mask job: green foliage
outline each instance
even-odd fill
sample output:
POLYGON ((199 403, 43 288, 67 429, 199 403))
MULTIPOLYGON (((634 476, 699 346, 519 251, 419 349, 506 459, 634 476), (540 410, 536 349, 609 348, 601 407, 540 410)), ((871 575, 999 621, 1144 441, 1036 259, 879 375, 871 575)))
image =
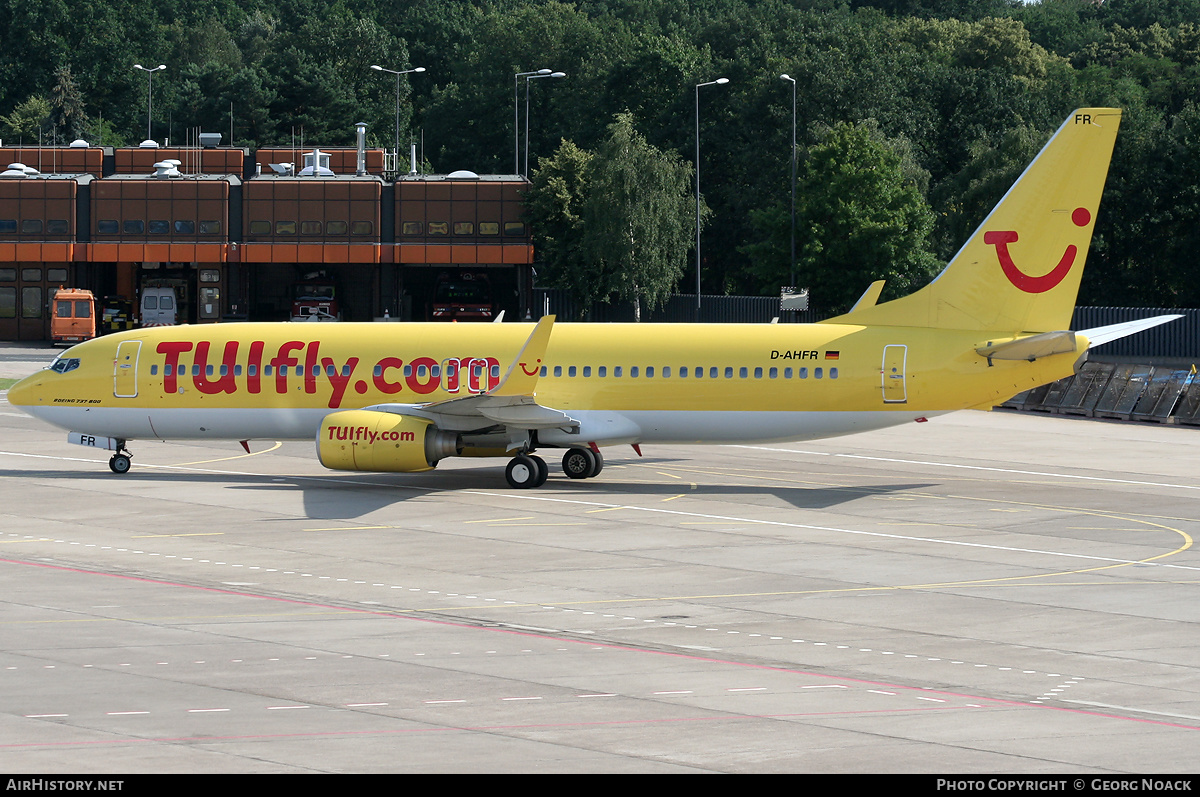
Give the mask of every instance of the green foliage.
POLYGON ((651 145, 634 129, 632 115, 624 112, 609 126, 609 135, 595 154, 581 150, 572 142, 564 141, 552 157, 541 161, 526 199, 539 257, 539 283, 568 290, 584 309, 599 301, 607 302, 614 296, 633 303, 638 320, 643 304, 650 309, 662 303, 683 274, 695 215, 691 199, 692 169, 672 153, 664 153, 651 145))
POLYGON ((583 233, 583 208, 587 200, 589 168, 593 155, 577 147, 573 142, 564 140, 552 156, 541 159, 532 176, 531 185, 525 196, 527 216, 533 231, 538 263, 538 283, 543 286, 565 289, 584 308, 606 297, 606 276, 589 258, 582 245, 583 233))
MULTIPOLYGON (((797 285, 810 288, 816 302, 830 310, 847 310, 871 281, 886 278, 889 295, 903 295, 921 286, 935 274, 939 263, 926 248, 934 217, 913 180, 906 177, 902 157, 873 125, 840 123, 824 132, 820 142, 809 150, 800 170, 797 189, 797 285)), ((771 212, 756 215, 757 224, 775 226, 771 239, 777 244, 768 251, 751 248, 749 252, 765 293, 787 283, 787 258, 778 258, 779 224, 782 220, 786 234, 788 217, 778 204, 771 212)))
POLYGON ((48 130, 48 120, 51 110, 49 101, 41 97, 33 96, 16 106, 11 113, 0 118, 0 130, 10 145, 21 142, 27 145, 39 143, 41 134, 48 130))
POLYGON ((583 248, 603 272, 610 274, 610 290, 633 304, 638 321, 643 301, 650 310, 663 303, 682 276, 696 212, 691 198, 692 166, 683 163, 675 153, 665 153, 650 145, 634 128, 631 114, 621 113, 609 127, 609 135, 590 164, 588 197, 583 207, 583 248))
MULTIPOLYGON (((609 140, 614 114, 626 111, 647 144, 689 162, 695 149, 694 85, 724 76, 730 84, 700 91, 701 175, 713 220, 703 239, 705 291, 777 291, 780 265, 787 265, 791 134, 791 89, 778 75, 795 77, 801 148, 820 145, 818 131, 865 119, 877 119, 880 140, 911 143, 901 171, 929 201, 938 219, 928 247, 943 259, 954 252, 1039 142, 1076 106, 1111 105, 1127 109, 1083 290, 1089 300, 1167 304, 1192 296, 1193 229, 1186 226, 1197 181, 1186 160, 1200 86, 1200 0, 873 0, 419 0, 393 4, 378 0, 183 0, 87 2, 4 0, 0 8, 0 118, 6 143, 35 142, 53 106, 60 141, 104 127, 104 144, 140 141, 145 134, 146 77, 131 64, 167 64, 154 78, 154 130, 182 142, 185 128, 227 133, 232 121, 237 146, 287 145, 302 129, 305 143, 349 145, 355 121, 367 121, 370 139, 390 146, 396 121, 396 81, 368 66, 429 69, 400 81, 400 136, 422 135, 428 159, 441 171, 512 172, 514 73, 547 67, 567 72, 565 80, 534 80, 530 86, 530 158, 548 155, 564 137, 595 153, 609 140)), ((858 294, 861 275, 846 273, 847 293, 858 294)))

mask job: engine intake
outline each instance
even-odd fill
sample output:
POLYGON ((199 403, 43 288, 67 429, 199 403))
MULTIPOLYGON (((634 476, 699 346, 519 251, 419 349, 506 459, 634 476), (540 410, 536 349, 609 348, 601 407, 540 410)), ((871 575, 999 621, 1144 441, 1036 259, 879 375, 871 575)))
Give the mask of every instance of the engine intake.
POLYGON ((458 435, 437 429, 429 420, 411 416, 365 410, 349 410, 329 414, 322 420, 316 441, 318 458, 324 467, 337 470, 388 472, 418 472, 432 469, 440 459, 461 453, 458 435))

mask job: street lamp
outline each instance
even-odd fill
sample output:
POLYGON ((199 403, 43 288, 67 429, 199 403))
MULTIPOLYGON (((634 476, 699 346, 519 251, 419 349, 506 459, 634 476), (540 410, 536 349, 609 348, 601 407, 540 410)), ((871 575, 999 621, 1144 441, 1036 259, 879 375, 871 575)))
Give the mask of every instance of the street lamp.
POLYGON ((395 135, 394 152, 398 164, 399 140, 399 123, 400 113, 399 109, 400 101, 400 77, 405 74, 426 72, 426 67, 420 67, 399 71, 387 69, 379 65, 371 65, 370 69, 380 72, 396 75, 395 103, 395 135))
POLYGON ((531 80, 541 78, 563 78, 567 75, 559 70, 548 74, 538 74, 526 76, 525 140, 525 146, 524 169, 523 174, 528 175, 529 126, 529 84, 531 80))
POLYGON ((730 81, 726 78, 720 78, 714 81, 697 84, 695 88, 695 137, 696 151, 695 160, 696 182, 696 322, 700 322, 701 304, 701 258, 700 235, 701 228, 700 205, 700 139, 699 116, 699 88, 711 85, 723 85, 730 81))
POLYGON ((514 83, 514 174, 520 174, 520 134, 519 111, 519 78, 532 75, 549 75, 554 71, 550 69, 541 69, 528 72, 519 72, 515 74, 514 83))
POLYGON ((796 191, 797 150, 796 139, 796 81, 787 74, 781 74, 780 78, 792 84, 792 132, 791 155, 791 264, 789 285, 794 287, 796 280, 796 221, 795 217, 796 207, 795 203, 796 191))
POLYGON ((139 64, 134 64, 133 68, 147 73, 148 77, 148 100, 147 123, 147 140, 152 140, 151 129, 152 99, 152 77, 155 72, 167 69, 164 64, 151 68, 144 67, 139 64))

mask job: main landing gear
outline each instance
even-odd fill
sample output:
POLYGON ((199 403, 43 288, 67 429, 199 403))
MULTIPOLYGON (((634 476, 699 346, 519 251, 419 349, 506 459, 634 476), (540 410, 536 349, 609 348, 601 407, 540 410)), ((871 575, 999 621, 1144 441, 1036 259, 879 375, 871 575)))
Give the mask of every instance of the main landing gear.
MULTIPOLYGON (((506 467, 506 479, 511 487, 518 489, 526 489, 540 487, 547 481, 548 469, 546 462, 540 457, 530 453, 522 453, 513 458, 506 467)), ((576 479, 591 478, 599 474, 603 466, 603 457, 600 453, 589 448, 572 448, 564 456, 562 462, 563 471, 569 478, 576 479)))
POLYGON ((513 458, 506 467, 505 477, 512 488, 525 489, 539 487, 545 483, 548 477, 548 467, 543 459, 535 455, 522 453, 513 458))
POLYGON ((563 456, 562 467, 565 474, 572 479, 581 479, 592 478, 599 474, 603 467, 603 457, 598 450, 593 450, 589 448, 572 448, 563 456))

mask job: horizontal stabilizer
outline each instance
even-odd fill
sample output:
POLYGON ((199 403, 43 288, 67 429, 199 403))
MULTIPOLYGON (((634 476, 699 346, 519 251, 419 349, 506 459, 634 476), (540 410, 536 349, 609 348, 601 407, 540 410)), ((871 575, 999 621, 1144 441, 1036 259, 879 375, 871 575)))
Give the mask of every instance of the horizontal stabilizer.
POLYGON ((1075 333, 1070 331, 1053 331, 999 343, 989 343, 976 349, 979 354, 989 359, 1034 361, 1039 358, 1057 354, 1072 352, 1076 350, 1076 342, 1075 333))
POLYGON ((1184 317, 1179 314, 1174 314, 1135 320, 1081 331, 1079 333, 1087 337, 1092 347, 1128 336, 1139 332, 1184 317))

